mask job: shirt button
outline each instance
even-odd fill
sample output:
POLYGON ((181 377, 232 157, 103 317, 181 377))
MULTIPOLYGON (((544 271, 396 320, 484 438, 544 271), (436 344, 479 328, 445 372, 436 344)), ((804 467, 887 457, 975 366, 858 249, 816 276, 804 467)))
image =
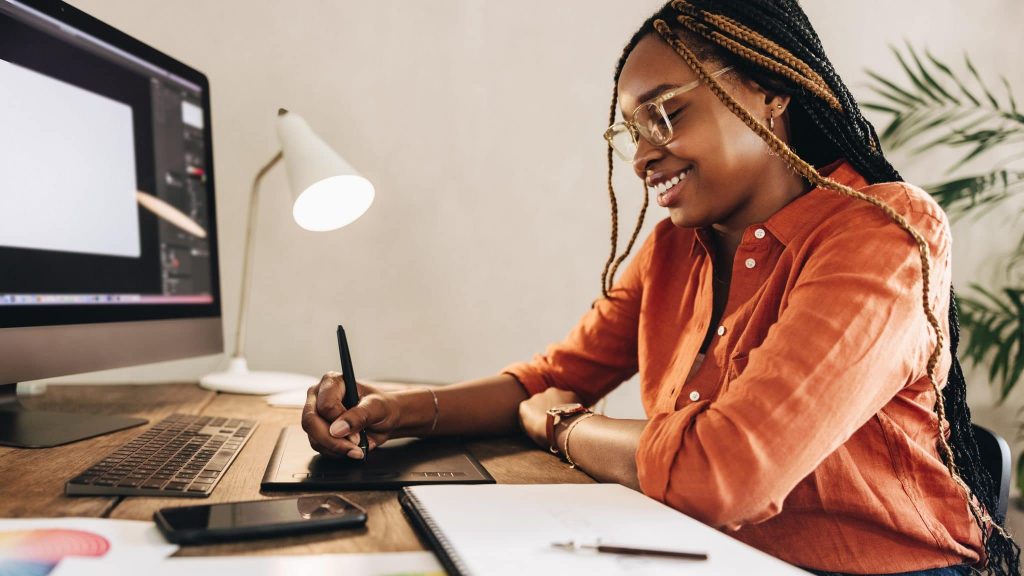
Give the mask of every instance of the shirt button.
POLYGON ((717 329, 717 334, 720 336, 724 336, 726 332, 726 330, 725 326, 719 326, 717 329))
POLYGON ((754 234, 755 238, 759 239, 763 239, 765 237, 766 233, 764 229, 760 228, 759 228, 754 231, 754 234))
POLYGON ((752 269, 756 266, 756 262, 753 258, 749 258, 745 260, 745 264, 746 268, 751 269, 752 269))
POLYGON ((689 395, 690 400, 695 402, 699 400, 700 396, 699 392, 695 391, 692 391, 689 395))

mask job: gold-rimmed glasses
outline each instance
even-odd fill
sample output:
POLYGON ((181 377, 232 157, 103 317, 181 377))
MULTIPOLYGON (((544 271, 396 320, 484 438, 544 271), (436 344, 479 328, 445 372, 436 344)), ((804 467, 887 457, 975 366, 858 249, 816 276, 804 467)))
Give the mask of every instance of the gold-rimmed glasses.
MULTIPOLYGON (((700 85, 700 80, 698 79, 669 90, 637 106, 629 118, 611 125, 604 133, 605 140, 619 158, 627 162, 633 161, 638 147, 639 136, 656 146, 662 146, 668 143, 673 137, 672 113, 666 112, 665 103, 677 96, 693 89, 700 85)), ((726 66, 709 75, 715 78, 731 70, 733 66, 726 66)))

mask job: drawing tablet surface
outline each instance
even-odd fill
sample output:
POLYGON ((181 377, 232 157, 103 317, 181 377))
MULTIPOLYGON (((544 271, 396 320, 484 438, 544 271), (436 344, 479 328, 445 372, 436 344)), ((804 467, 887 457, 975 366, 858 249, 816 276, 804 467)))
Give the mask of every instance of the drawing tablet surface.
POLYGON ((393 440, 372 451, 364 461, 323 457, 311 448, 304 431, 297 424, 283 428, 260 486, 263 491, 281 490, 296 491, 330 490, 393 489, 403 486, 425 484, 492 484, 496 482, 482 465, 457 440, 447 439, 415 440, 411 439, 393 440))

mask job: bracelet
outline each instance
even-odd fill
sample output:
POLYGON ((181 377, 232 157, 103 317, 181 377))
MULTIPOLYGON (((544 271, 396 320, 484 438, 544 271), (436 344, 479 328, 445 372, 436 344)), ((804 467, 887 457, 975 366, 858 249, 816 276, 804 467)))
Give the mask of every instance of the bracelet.
POLYGON ((435 430, 438 422, 439 412, 439 404, 438 399, 436 394, 432 388, 423 388, 430 392, 432 396, 435 410, 434 411, 434 416, 432 424, 429 433, 432 434, 435 430))
POLYGON ((596 415, 595 413, 590 412, 581 416, 572 422, 567 430, 565 442, 563 451, 567 461, 570 465, 570 469, 576 469, 577 465, 572 459, 569 452, 569 443, 572 432, 577 425, 588 418, 596 415))

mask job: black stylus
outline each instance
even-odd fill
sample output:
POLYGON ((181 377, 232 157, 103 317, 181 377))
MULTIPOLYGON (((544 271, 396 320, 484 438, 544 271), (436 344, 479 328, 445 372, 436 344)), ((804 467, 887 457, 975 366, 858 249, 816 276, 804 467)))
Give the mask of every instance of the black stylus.
MULTIPOLYGON (((339 324, 337 328, 337 336, 339 352, 345 388, 342 403, 346 410, 353 408, 359 403, 359 394, 347 340, 343 326, 339 324)), ((359 431, 359 446, 365 457, 369 449, 365 431, 359 431)))

